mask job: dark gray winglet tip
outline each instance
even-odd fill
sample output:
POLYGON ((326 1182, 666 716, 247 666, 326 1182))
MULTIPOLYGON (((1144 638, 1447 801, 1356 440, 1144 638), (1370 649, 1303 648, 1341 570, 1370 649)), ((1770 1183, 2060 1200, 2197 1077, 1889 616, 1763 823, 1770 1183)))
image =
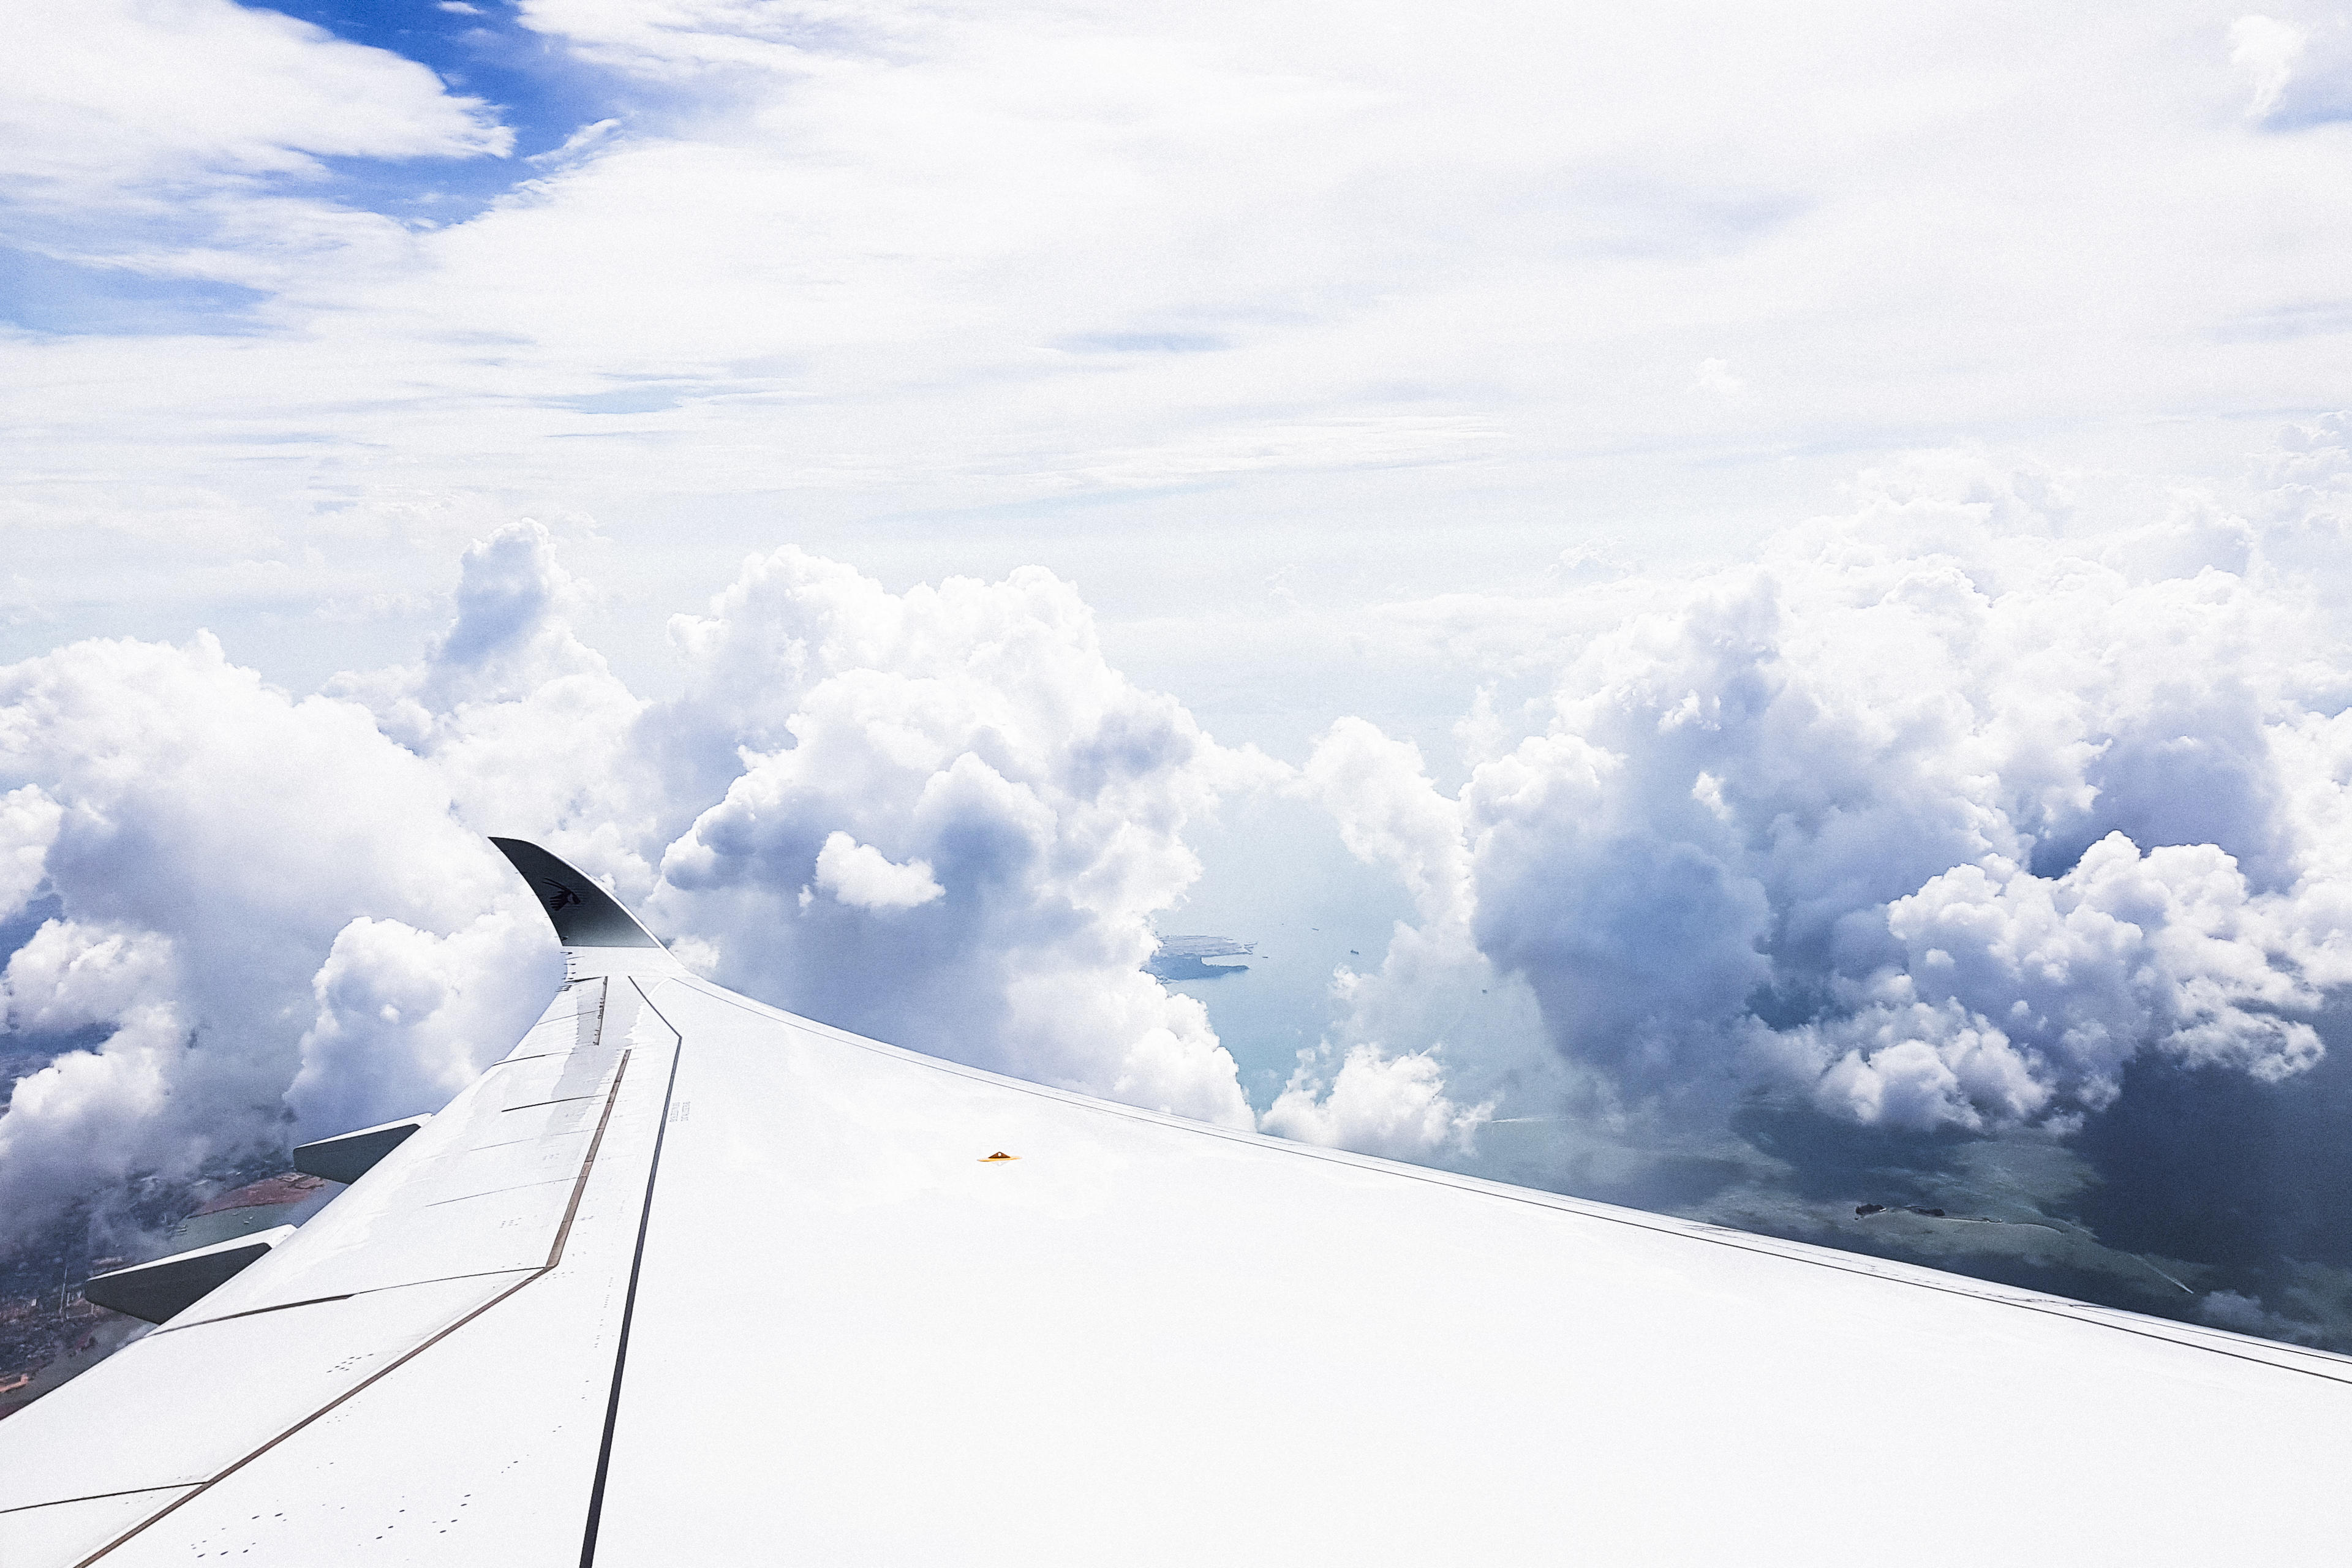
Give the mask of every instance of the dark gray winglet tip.
POLYGON ((569 948, 658 948, 662 945, 623 906, 589 878, 556 856, 525 840, 492 837, 489 841, 506 856, 537 897, 562 945, 569 948))

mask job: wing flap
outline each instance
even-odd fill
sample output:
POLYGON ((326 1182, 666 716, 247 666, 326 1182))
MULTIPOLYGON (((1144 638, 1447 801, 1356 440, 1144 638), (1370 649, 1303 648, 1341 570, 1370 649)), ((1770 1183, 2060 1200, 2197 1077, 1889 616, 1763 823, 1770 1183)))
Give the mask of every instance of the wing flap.
POLYGON ((432 1118, 422 1114, 299 1145, 290 1153, 296 1170, 341 1184, 354 1183, 432 1118))
MULTIPOLYGON (((674 1036, 641 1016, 639 992, 625 979, 614 1006, 601 978, 568 986, 549 1011, 564 1016, 555 1037, 607 1063, 587 1110, 557 1122, 540 1110, 509 1116, 494 1069, 307 1225, 178 1319, 82 1374, 68 1399, 37 1401, 0 1428, 0 1510, 36 1508, 86 1497, 192 1487, 156 1504, 175 1520, 205 1494, 280 1451, 317 1456, 352 1428, 353 1402, 406 1413, 394 1423, 407 1446, 450 1412, 468 1412, 499 1379, 526 1385, 517 1407, 531 1421, 549 1377, 610 1383, 610 1356, 595 1371, 593 1346, 612 1337, 614 1250, 633 1248, 674 1036), (451 1340, 478 1345, 487 1321, 538 1284, 541 1304, 571 1291, 572 1304, 506 1352, 496 1376, 478 1369, 436 1389, 432 1352, 451 1340), (633 1081, 626 1071, 633 1033, 655 1054, 633 1081), (569 1358, 583 1324, 591 1363, 569 1358)), ((531 1067, 551 1086, 565 1071, 564 1053, 537 1053, 531 1067)), ((395 1447, 375 1457, 397 1473, 403 1466, 395 1447)), ((523 1311, 499 1321, 509 1338, 523 1311)))
POLYGON ((93 1304, 153 1323, 162 1323, 187 1310, 295 1234, 296 1226, 281 1226, 90 1278, 82 1293, 93 1304))
POLYGON ((519 1278, 395 1364, 355 1385, 327 1412, 226 1466, 106 1555, 108 1568, 215 1559, 296 1564, 370 1561, 567 1564, 580 1562, 584 1505, 596 1472, 654 1145, 659 1135, 676 1039, 655 1016, 635 1017, 631 1060, 556 1265, 519 1278))
POLYGON ((604 1026, 605 980, 569 984, 547 1009, 561 1027, 551 1032, 536 1028, 507 1060, 492 1068, 415 1134, 386 1154, 375 1173, 341 1195, 289 1243, 196 1307, 197 1318, 227 1316, 297 1300, 387 1289, 431 1280, 542 1268, 552 1255, 614 1084, 626 1026, 608 1037, 604 1026), (593 1091, 552 1104, 557 1088, 583 1061, 593 1091))
POLYGON ((523 1278, 510 1275, 387 1290, 156 1331, 80 1375, 71 1402, 47 1398, 25 1407, 6 1421, 7 1464, 0 1468, 0 1509, 21 1508, 81 1497, 199 1484, 316 1414, 523 1278))

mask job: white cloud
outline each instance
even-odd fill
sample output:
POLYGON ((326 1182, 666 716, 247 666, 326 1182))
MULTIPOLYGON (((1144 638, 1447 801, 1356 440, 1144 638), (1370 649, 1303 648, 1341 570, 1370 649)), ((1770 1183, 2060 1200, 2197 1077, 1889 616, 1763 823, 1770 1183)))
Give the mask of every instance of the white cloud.
POLYGON ((902 1044, 1228 1122, 1250 1120, 1234 1069, 1199 1006, 1137 972, 1152 944, 1150 916, 1176 900, 1199 870, 1183 832, 1225 792, 1274 777, 1265 759, 1216 747, 1173 700, 1136 688, 1103 659, 1088 609, 1066 584, 1032 568, 994 584, 959 578, 895 595, 848 567, 788 548, 751 560, 705 616, 673 618, 686 689, 662 703, 636 699, 570 627, 594 596, 560 564, 548 530, 520 523, 498 531, 466 552, 454 623, 420 666, 339 678, 331 689, 366 701, 384 731, 427 762, 474 826, 533 837, 602 875, 726 983, 902 1044))
POLYGON ((320 1130, 361 1127, 398 1115, 437 1110, 480 1072, 486 1055, 495 1058, 515 1035, 518 1013, 532 997, 516 977, 543 974, 547 934, 526 919, 512 920, 500 909, 443 935, 396 921, 360 917, 341 930, 310 984, 316 1014, 299 1043, 299 1065, 282 1097, 304 1127, 320 1130))
POLYGON ((837 1022, 927 1050, 1230 1122, 1250 1121, 1234 1070, 1196 1002, 1170 994, 1138 970, 1153 947, 1150 915, 1176 900, 1199 871, 1183 830, 1224 792, 1271 776, 1264 761, 1217 747, 1173 700, 1137 689, 1103 660, 1089 612, 1067 584, 1031 568, 993 584, 959 578, 895 595, 847 568, 788 549, 752 561, 706 617, 678 617, 673 633, 693 672, 688 694, 665 718, 677 731, 719 732, 742 750, 739 773, 715 783, 720 797, 660 853, 656 916, 711 943, 722 979, 837 1022))
POLYGON ((938 883, 928 862, 918 858, 902 866, 893 862, 873 847, 859 844, 845 832, 836 831, 829 835, 815 858, 815 886, 831 893, 844 904, 875 912, 915 908, 944 896, 945 889, 938 883))
POLYGON ((2309 39, 2301 28, 2263 15, 2254 14, 2238 18, 2229 28, 2231 64, 2249 80, 2252 96, 2246 111, 2250 118, 2261 119, 2277 108, 2309 39))
POLYGON ((0 920, 14 916, 36 892, 46 873, 46 858, 62 820, 62 809, 36 784, 28 784, 0 795, 0 920))
MULTIPOLYGON (((884 514, 969 520, 924 536, 819 534, 894 580, 1044 558, 1109 606, 1225 612, 1224 561, 1253 581, 1296 561, 1368 594, 1347 542, 1369 528, 1402 576, 1477 590, 1528 570, 1515 519, 1554 515, 1561 493, 1680 550, 1806 503, 1864 452, 1987 427, 2128 467, 2158 416, 2181 468, 2210 470, 2243 444, 2247 408, 2308 407, 2335 395, 2334 300, 2348 235, 2310 145, 2212 112, 2229 68, 2211 19, 2160 11, 2133 28, 2053 15, 2022 50, 2009 30, 1909 9, 1796 26, 1720 6, 1685 25, 1631 11, 1470 16, 1437 40, 1403 11, 1215 6, 1151 16, 1097 4, 867 8, 545 0, 520 13, 550 44, 662 79, 662 109, 548 163, 485 211, 433 229, 328 208, 281 179, 201 244, 131 246, 117 258, 264 288, 272 302, 233 338, 16 342, 0 413, 52 433, 8 496, 22 523, 154 529, 168 512, 170 568, 102 573, 66 542, 16 555, 31 599, 61 607, 200 595, 257 618, 328 595, 420 604, 446 564, 446 534, 388 521, 477 501, 611 521, 612 582, 643 582, 673 605, 768 534, 768 496, 824 530, 884 514), (1186 561, 1113 544, 1163 521, 1169 484, 1209 485, 1221 500, 1188 513, 1186 561), (1105 507, 1083 539, 1003 511, 1080 499, 1105 507), (1718 361, 1744 396, 1693 395, 1694 367, 1718 361), (1873 68, 1822 73, 1825 50, 1873 68)), ((423 70, 215 0, 239 44, 175 92, 232 91, 267 121, 163 114, 157 145, 237 181, 322 157, 495 151, 486 120, 423 70), (278 90, 262 46, 343 61, 366 80, 278 90)), ((149 165, 74 132, 72 105, 47 108, 30 147, 92 147, 92 170, 149 165)), ((184 58, 172 10, 117 52, 184 58)))
POLYGON ((1431 787, 1419 749, 1412 742, 1391 740, 1360 719, 1341 719, 1320 738, 1300 780, 1300 788, 1334 813, 1345 845, 1361 860, 1391 864, 1402 879, 1423 920, 1434 922, 1465 919, 1470 907, 1471 858, 1463 837, 1460 806, 1431 787))
POLYGON ((550 151, 531 155, 527 161, 534 164, 557 163, 572 159, 612 136, 620 129, 620 119, 607 117, 584 125, 573 132, 559 146, 550 151))
POLYGON ((93 0, 67 9, 31 7, 16 14, 0 79, 0 165, 16 184, 15 195, 87 201, 102 189, 126 193, 147 180, 320 172, 320 157, 463 157, 507 153, 513 138, 478 100, 452 97, 429 69, 401 56, 342 40, 309 22, 223 0, 93 0))
MULTIPOLYGON (((2000 856, 1947 871, 1886 908, 1886 922, 1906 957, 1843 988, 1853 1009, 1790 1032, 1816 1060, 1830 1060, 1814 1090, 1822 1108, 1856 1121, 1926 1129, 1949 1123, 1976 1131, 2032 1121, 2047 1110, 2105 1110, 2121 1091, 2123 1068, 2142 1049, 2274 1082, 2311 1068, 2325 1051, 2311 1022, 2322 999, 2311 965, 2279 921, 2284 910, 2251 895, 2232 859, 2211 844, 2139 849, 2119 831, 2097 841, 2063 877, 2035 878, 2000 856)), ((2322 963, 2317 973, 2342 982, 2352 971, 2322 963)))
POLYGON ((517 1035, 552 974, 551 934, 478 831, 523 831, 612 879, 707 970, 789 1005, 938 1053, 1241 1126, 1255 1120, 1202 1006, 1141 973, 1153 926, 1199 871, 1184 833, 1220 796, 1279 776, 1265 759, 1216 746, 1172 700, 1139 689, 1104 661, 1087 607, 1065 583, 1033 569, 992 584, 961 578, 897 595, 848 569, 789 549, 752 561, 706 616, 678 619, 688 689, 657 704, 633 696, 570 626, 594 595, 560 564, 548 530, 528 522, 498 530, 465 554, 451 623, 417 665, 339 678, 331 695, 295 700, 229 662, 217 644, 80 643, 0 672, 0 805, 11 897, 56 900, 0 980, 14 1044, 54 1058, 19 1083, 0 1125, 0 1194, 19 1236, 136 1174, 177 1182, 285 1140, 436 1106, 517 1035))
POLYGON ((1461 804, 1436 790, 1412 742, 1391 740, 1360 720, 1342 719, 1322 736, 1292 787, 1332 814, 1344 845, 1358 859, 1393 870, 1412 897, 1419 924, 1396 926, 1377 972, 1363 974, 1343 966, 1333 977, 1331 1026, 1318 1044, 1300 1052, 1290 1079, 1265 1114, 1265 1127, 1286 1136, 1405 1158, 1465 1157, 1475 1152, 1477 1129, 1491 1119, 1505 1089, 1531 1100, 1561 1088, 1562 1075, 1545 1041, 1525 984, 1499 973, 1475 945, 1469 924, 1476 904, 1461 804), (1455 1042, 1466 1047, 1453 1058, 1453 1082, 1442 1056, 1455 1042), (1386 1041, 1420 1041, 1421 1048, 1392 1052, 1386 1041))
POLYGON ((593 607, 594 595, 560 563, 549 529, 524 521, 498 529, 466 550, 455 598, 456 619, 432 642, 421 665, 341 675, 327 683, 328 694, 364 702, 383 732, 426 761, 466 819, 483 832, 530 837, 596 874, 612 876, 627 897, 640 898, 653 884, 644 842, 694 809, 683 803, 663 817, 665 748, 639 732, 650 704, 635 695, 572 630, 571 617, 593 607))
MULTIPOLYGON (((386 49, 364 47, 273 10, 221 0, 92 0, 89 5, 16 7, 0 62, 0 219, 8 230, 9 279, 0 353, 57 360, 145 339, 147 374, 173 380, 167 363, 205 379, 226 369, 216 351, 254 350, 287 322, 271 312, 273 300, 309 279, 361 276, 412 260, 413 222, 440 209, 429 190, 387 215, 363 208, 373 175, 420 184, 418 164, 507 155, 514 136, 490 104, 453 91, 427 67, 386 49), (180 351, 154 351, 154 338, 179 339, 180 351)), ((101 517, 117 528, 161 534, 172 554, 220 563, 287 540, 256 521, 274 506, 224 495, 217 470, 93 490, 68 461, 17 490, 17 520, 101 517), (201 518, 195 530, 157 527, 165 512, 201 518)), ((246 382, 248 411, 257 387, 285 385, 282 368, 246 382)), ((145 573, 106 568, 118 591, 145 573)), ((318 561, 295 546, 277 569, 318 561)), ((147 569, 192 580, 159 554, 147 569)))
POLYGON ((1466 1154, 1473 1149, 1476 1129, 1494 1115, 1493 1100, 1465 1109, 1445 1096, 1442 1068, 1430 1052, 1389 1057, 1370 1044, 1350 1047, 1331 1081, 1318 1080, 1306 1060, 1263 1120, 1266 1131, 1303 1141, 1409 1159, 1423 1158, 1450 1148, 1466 1154))
POLYGON ((51 920, 12 958, 1 981, 11 1033, 32 1045, 52 1030, 64 1048, 44 1068, 16 1081, 0 1124, 0 1196, 7 1201, 0 1244, 7 1247, 38 1235, 79 1200, 105 1207, 135 1177, 154 1174, 186 1182, 213 1163, 273 1140, 268 1115, 240 1105, 236 1064, 218 1052, 193 1048, 187 980, 175 942, 154 932, 51 920), (98 1049, 73 1047, 93 1027, 105 1037, 98 1049))
MULTIPOLYGON (((1600 629, 1570 643, 1538 731, 1511 746, 1490 736, 1458 793, 1436 793, 1412 750, 1351 721, 1336 726, 1307 769, 1357 851, 1394 865, 1423 912, 1388 963, 1441 947, 1530 986, 1553 1049, 1610 1093, 1585 1105, 1705 1128, 1756 1092, 1797 1092, 1832 1117, 1891 1128, 2068 1129, 2113 1102, 2140 1055, 2284 1081, 2324 1054, 2314 1023, 2329 990, 2352 982, 2352 862, 2343 851, 2346 631, 2324 583, 2284 559, 2322 560, 2340 524, 2283 492, 2276 524, 2215 516, 2188 499, 2163 522, 2070 532, 2032 478, 1939 458, 1874 477, 1857 514, 1790 531, 1751 566, 1569 588, 1555 613, 1600 629)), ((1452 1077, 1524 1060, 1523 1044, 1445 1034, 1452 1077)), ((1378 1035, 1394 1049, 1441 1037, 1427 1023, 1378 1035)), ((1389 974, 1348 990, 1395 1008, 1389 974)))
MULTIPOLYGON (((687 0, 655 10, 605 0, 520 0, 516 16, 526 26, 561 39, 581 56, 602 65, 656 78, 688 77, 698 68, 748 66, 787 70, 802 58, 789 40, 795 31, 818 19, 807 6, 748 0, 687 0)), ((847 16, 825 18, 847 23, 847 16)))
POLYGON ((2118 1100, 2134 1063, 2158 1060, 2291 1087, 2324 1056, 2315 1023, 2352 964, 2352 689, 2333 591, 2346 460, 2322 427, 2282 455, 2282 487, 2244 517, 2185 495, 2154 523, 2085 525, 2080 489, 1944 455, 1868 476, 1854 514, 1792 530, 1748 566, 1560 574, 1547 598, 1431 601, 1363 623, 1396 657, 1461 660, 1490 678, 1459 733, 1472 752, 1446 787, 1418 744, 1340 719, 1296 773, 1212 742, 1181 705, 1119 673, 1076 589, 1039 569, 898 590, 793 547, 752 558, 705 613, 675 618, 676 694, 638 697, 573 627, 602 602, 536 523, 498 528, 465 553, 448 626, 415 664, 340 678, 328 696, 294 700, 230 663, 215 644, 81 643, 0 672, 0 858, 37 922, 3 981, 15 1038, 56 1054, 0 1117, 0 1194, 27 1224, 134 1172, 176 1179, 286 1136, 428 1108, 518 1028, 548 935, 475 832, 523 830, 608 878, 707 973, 791 1007, 944 1056, 1240 1126, 1255 1120, 1205 1008, 1141 973, 1155 925, 1200 876, 1191 840, 1223 795, 1280 786, 1325 811, 1347 852, 1393 873, 1412 908, 1374 964, 1332 975, 1328 1021, 1262 1119, 1285 1136, 1642 1194, 1644 1163, 1673 1159, 1766 1185, 1802 1153, 1765 1154, 1738 1129, 1759 1107, 1813 1126, 2064 1141, 2118 1100), (1532 709, 1496 696, 1534 679, 1547 693, 1532 709))
POLYGON ((366 700, 384 730, 427 761, 474 825, 533 837, 611 880, 705 969, 737 987, 915 1047, 1229 1122, 1250 1120, 1234 1069, 1199 1006, 1137 972, 1152 945, 1151 915, 1175 902, 1199 871, 1183 833, 1223 793, 1276 776, 1264 758, 1218 748, 1172 700, 1138 689, 1104 660, 1087 607, 1066 584, 1032 568, 994 584, 959 578, 895 595, 851 568, 788 548, 751 560, 705 616, 672 619, 686 689, 662 703, 636 699, 574 635, 567 618, 593 597, 558 562, 547 529, 519 523, 467 551, 452 626, 421 666, 338 679, 331 689, 366 700))
POLYGON ((171 941, 155 933, 89 926, 69 921, 50 920, 9 958, 5 976, 9 1028, 31 1034, 68 1034, 96 1024, 110 1024, 152 1004, 153 995, 173 984, 175 961, 171 941))
POLYGON ((1728 361, 1721 358, 1709 358, 1700 362, 1696 368, 1693 384, 1696 389, 1724 397, 1736 396, 1745 391, 1746 382, 1732 374, 1728 361))
POLYGON ((0 670, 0 776, 14 819, 36 818, 33 843, 46 837, 39 923, 0 976, 14 1045, 54 1058, 17 1082, 0 1122, 0 1205, 9 1239, 37 1233, 72 1202, 121 1192, 133 1176, 184 1183, 224 1162, 280 1147, 290 1132, 323 1133, 416 1110, 479 1069, 530 1020, 534 984, 552 983, 554 949, 541 916, 486 844, 451 821, 448 795, 424 763, 384 739, 356 705, 274 691, 204 637, 183 647, 126 642, 82 642, 0 670), (394 930, 436 951, 427 969, 389 935, 394 930), (340 1068, 320 1079, 341 1041, 340 1068))

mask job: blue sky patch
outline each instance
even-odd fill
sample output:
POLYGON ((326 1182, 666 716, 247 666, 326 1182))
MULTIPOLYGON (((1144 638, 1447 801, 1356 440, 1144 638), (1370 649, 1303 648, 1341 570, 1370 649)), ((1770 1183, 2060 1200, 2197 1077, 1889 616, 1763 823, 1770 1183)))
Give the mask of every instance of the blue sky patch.
POLYGON ((82 265, 14 247, 0 247, 0 319, 26 331, 57 335, 141 335, 198 331, 212 335, 240 335, 257 329, 251 312, 268 297, 259 290, 217 280, 153 276, 122 268, 82 265))
POLYGON ((527 160, 559 148, 583 127, 626 110, 627 85, 612 75, 584 65, 557 42, 515 23, 509 6, 480 0, 460 12, 428 0, 296 0, 272 8, 354 42, 400 55, 432 68, 455 94, 482 99, 517 135, 512 156, 407 160, 323 159, 337 182, 326 194, 347 204, 405 220, 440 224, 464 221, 537 172, 527 160))

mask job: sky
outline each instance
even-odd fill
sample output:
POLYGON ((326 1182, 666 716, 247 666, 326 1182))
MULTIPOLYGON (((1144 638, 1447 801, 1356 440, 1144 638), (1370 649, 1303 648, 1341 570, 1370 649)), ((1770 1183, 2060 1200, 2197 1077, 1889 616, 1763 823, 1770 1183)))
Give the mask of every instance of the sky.
POLYGON ((547 932, 481 835, 533 837, 610 882, 700 972, 777 1004, 924 1050, 1214 1121, 1932 1263, 2261 1333, 2352 1349, 2352 661, 2347 575, 2352 19, 2332 5, 1561 7, 923 5, 549 0, 297 5, 106 0, 28 11, 0 68, 0 993, 1 1250, 134 1246, 156 1190, 199 1193, 304 1138, 432 1108, 508 1046, 561 973, 547 932), (1255 942, 1247 973, 1165 984, 1140 967, 1169 931, 1255 942))

